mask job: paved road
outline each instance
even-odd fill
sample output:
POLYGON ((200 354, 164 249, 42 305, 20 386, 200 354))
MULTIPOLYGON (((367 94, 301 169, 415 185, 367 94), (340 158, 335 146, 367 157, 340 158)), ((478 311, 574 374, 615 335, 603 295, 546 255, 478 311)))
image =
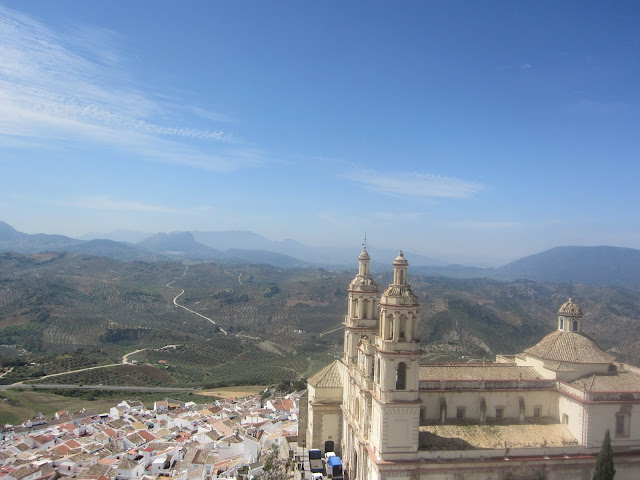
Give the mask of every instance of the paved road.
POLYGON ((70 384, 29 384, 15 383, 17 384, 5 385, 0 385, 0 390, 13 389, 19 388, 26 389, 75 389, 98 390, 118 390, 135 391, 158 392, 173 392, 185 392, 196 391, 199 389, 182 387, 151 387, 129 386, 94 385, 70 384))
MULTIPOLYGON (((174 305, 183 309, 204 319, 217 326, 224 335, 228 335, 227 331, 223 329, 212 319, 203 315, 184 306, 178 303, 177 300, 180 296, 184 294, 185 290, 182 289, 181 293, 176 296, 173 300, 174 305)), ((183 278, 186 274, 188 270, 188 265, 187 265, 183 274, 180 278, 183 278)), ((176 280, 168 283, 166 286, 173 289, 174 287, 171 286, 176 280)))

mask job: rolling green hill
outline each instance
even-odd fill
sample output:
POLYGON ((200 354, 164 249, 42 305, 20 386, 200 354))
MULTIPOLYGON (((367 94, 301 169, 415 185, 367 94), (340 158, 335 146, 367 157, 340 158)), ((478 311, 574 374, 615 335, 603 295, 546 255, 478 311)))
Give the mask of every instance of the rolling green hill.
MULTIPOLYGON (((186 266, 173 262, 121 262, 102 257, 62 253, 27 254, 0 254, 0 344, 15 346, 0 350, 0 361, 16 368, 1 381, 5 383, 91 366, 121 363, 123 354, 141 350, 130 358, 139 364, 111 367, 51 378, 47 382, 151 385, 164 384, 193 386, 253 383, 260 384, 307 377, 341 354, 347 286, 355 272, 308 268, 281 268, 265 265, 234 265, 203 263, 186 266), (215 321, 217 325, 172 304, 177 295, 178 303, 215 321)), ((413 275, 410 269, 410 280, 421 301, 420 335, 426 360, 459 360, 463 357, 491 359, 497 353, 519 353, 555 328, 557 308, 567 299, 569 288, 585 312, 584 328, 601 346, 626 361, 640 364, 640 292, 621 288, 545 283, 526 280, 457 279, 413 275)), ((382 290, 391 279, 386 272, 375 277, 382 290)))

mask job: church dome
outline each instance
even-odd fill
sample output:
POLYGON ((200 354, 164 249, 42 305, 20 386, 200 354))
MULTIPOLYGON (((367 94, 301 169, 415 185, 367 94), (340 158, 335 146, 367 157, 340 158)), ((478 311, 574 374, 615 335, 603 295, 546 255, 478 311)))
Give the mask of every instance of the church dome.
POLYGON ((569 300, 563 304, 560 308, 558 312, 559 315, 568 316, 582 316, 583 314, 581 308, 578 304, 574 302, 572 298, 569 298, 569 300))
POLYGON ((370 257, 366 249, 366 247, 364 247, 362 252, 358 257, 360 261, 366 261, 370 260, 370 257))
POLYGON ((601 349, 592 339, 581 333, 558 330, 547 335, 537 344, 525 350, 525 353, 539 358, 545 360, 573 363, 588 363, 592 364, 605 363, 610 363, 616 359, 601 349))
POLYGON ((400 251, 398 255, 393 262, 394 267, 395 266, 399 266, 408 265, 408 262, 403 255, 402 251, 400 251))

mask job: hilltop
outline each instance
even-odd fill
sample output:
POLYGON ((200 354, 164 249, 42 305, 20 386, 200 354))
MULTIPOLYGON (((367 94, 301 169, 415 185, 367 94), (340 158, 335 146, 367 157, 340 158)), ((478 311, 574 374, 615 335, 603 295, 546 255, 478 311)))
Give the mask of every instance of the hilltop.
MULTIPOLYGON (((303 378, 342 353, 342 323, 346 306, 346 288, 355 271, 302 268, 285 269, 267 265, 227 265, 204 263, 185 266, 175 262, 124 262, 79 254, 52 253, 26 255, 0 254, 0 344, 17 346, 0 350, 4 364, 17 366, 3 381, 7 382, 94 365, 121 363, 123 354, 139 351, 128 359, 141 363, 51 378, 58 383, 158 385, 192 386, 257 383, 303 378), (216 325, 173 304, 175 297, 178 303, 215 321, 216 325), (39 364, 31 367, 17 365, 29 361, 39 364)), ((496 353, 518 353, 555 328, 556 312, 568 295, 569 285, 522 280, 458 279, 417 275, 410 270, 410 280, 421 301, 420 335, 427 360, 458 360, 462 357, 491 359, 496 353)), ((571 288, 585 313, 585 331, 621 359, 639 364, 640 291, 575 283, 571 288)), ((387 272, 376 274, 376 281, 382 289, 391 279, 387 272)))
MULTIPOLYGON (((226 265, 261 264, 285 268, 317 268, 350 269, 358 249, 331 247, 310 247, 293 240, 273 241, 250 231, 184 231, 151 234, 131 231, 123 231, 110 234, 91 233, 84 236, 82 240, 60 235, 37 234, 33 235, 20 232, 0 221, 0 252, 35 253, 45 251, 61 251, 100 256, 127 261, 211 261, 226 265), (126 238, 138 240, 135 244, 117 240, 126 238)), ((496 268, 488 268, 459 265, 447 265, 440 260, 409 252, 404 252, 411 261, 413 272, 421 275, 457 278, 490 278, 498 280, 527 279, 546 282, 565 282, 634 288, 640 288, 640 250, 620 247, 603 246, 593 247, 566 246, 554 248, 522 258, 496 268)), ((380 272, 390 271, 390 260, 394 258, 398 251, 382 248, 368 248, 372 255, 372 270, 380 272)))

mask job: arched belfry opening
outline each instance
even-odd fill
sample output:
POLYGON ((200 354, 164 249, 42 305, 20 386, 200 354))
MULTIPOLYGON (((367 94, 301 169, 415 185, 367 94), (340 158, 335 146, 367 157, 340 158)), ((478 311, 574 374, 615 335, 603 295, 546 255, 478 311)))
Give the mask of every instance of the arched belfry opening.
POLYGON ((401 315, 400 317, 399 324, 399 340, 405 340, 406 336, 407 319, 405 315, 401 315))
POLYGON ((406 379, 407 367, 404 362, 400 362, 396 370, 396 390, 406 390, 406 379))

